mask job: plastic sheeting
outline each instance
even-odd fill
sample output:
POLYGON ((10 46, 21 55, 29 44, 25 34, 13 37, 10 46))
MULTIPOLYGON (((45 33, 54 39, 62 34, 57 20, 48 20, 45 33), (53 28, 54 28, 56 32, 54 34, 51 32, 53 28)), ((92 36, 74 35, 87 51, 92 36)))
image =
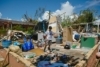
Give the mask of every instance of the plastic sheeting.
POLYGON ((67 64, 59 63, 52 63, 52 64, 48 61, 41 61, 39 62, 37 67, 68 67, 68 65, 67 64))
POLYGON ((35 31, 40 31, 40 30, 44 32, 47 30, 48 26, 48 22, 44 20, 40 22, 35 26, 35 31))

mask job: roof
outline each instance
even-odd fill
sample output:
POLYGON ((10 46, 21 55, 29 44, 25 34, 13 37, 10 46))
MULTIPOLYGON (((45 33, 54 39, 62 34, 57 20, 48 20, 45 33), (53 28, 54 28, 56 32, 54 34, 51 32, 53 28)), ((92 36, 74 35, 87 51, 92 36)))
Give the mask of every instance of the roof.
POLYGON ((91 24, 93 23, 82 23, 78 24, 72 24, 75 25, 82 25, 91 24))
POLYGON ((18 24, 27 25, 35 25, 30 22, 26 22, 13 20, 1 19, 0 18, 0 22, 4 22, 2 23, 6 22, 14 24, 18 24))
POLYGON ((100 19, 96 20, 92 23, 95 25, 100 25, 100 19))

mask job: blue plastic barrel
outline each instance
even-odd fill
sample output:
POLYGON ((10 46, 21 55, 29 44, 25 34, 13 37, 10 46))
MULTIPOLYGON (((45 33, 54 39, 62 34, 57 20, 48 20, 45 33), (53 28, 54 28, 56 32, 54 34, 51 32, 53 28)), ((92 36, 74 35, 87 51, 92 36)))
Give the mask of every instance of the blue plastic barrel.
POLYGON ((62 44, 62 37, 60 36, 59 35, 56 39, 56 43, 58 44, 62 44))

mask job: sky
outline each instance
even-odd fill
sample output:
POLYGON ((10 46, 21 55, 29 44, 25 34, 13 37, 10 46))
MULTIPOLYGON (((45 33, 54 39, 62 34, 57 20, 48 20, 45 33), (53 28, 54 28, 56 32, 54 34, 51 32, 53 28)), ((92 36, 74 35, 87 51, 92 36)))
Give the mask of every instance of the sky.
POLYGON ((37 18, 40 20, 49 18, 48 17, 48 11, 50 10, 52 13, 52 15, 60 15, 64 13, 65 13, 65 16, 69 16, 73 14, 74 13, 76 13, 78 15, 80 11, 85 9, 90 8, 97 11, 97 12, 96 16, 100 15, 100 0, 0 0, 0 18, 11 20, 23 20, 23 15, 26 14, 26 11, 28 15, 33 18, 37 9, 40 7, 41 8, 45 8, 45 11, 41 18, 37 18))

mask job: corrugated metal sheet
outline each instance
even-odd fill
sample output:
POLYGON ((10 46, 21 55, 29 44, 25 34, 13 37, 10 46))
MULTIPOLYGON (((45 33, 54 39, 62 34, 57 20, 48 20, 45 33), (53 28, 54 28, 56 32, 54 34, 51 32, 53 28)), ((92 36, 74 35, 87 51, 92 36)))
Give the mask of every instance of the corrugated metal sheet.
POLYGON ((0 19, 0 23, 3 23, 8 22, 13 24, 17 24, 30 25, 35 25, 30 22, 25 22, 12 20, 0 19))

